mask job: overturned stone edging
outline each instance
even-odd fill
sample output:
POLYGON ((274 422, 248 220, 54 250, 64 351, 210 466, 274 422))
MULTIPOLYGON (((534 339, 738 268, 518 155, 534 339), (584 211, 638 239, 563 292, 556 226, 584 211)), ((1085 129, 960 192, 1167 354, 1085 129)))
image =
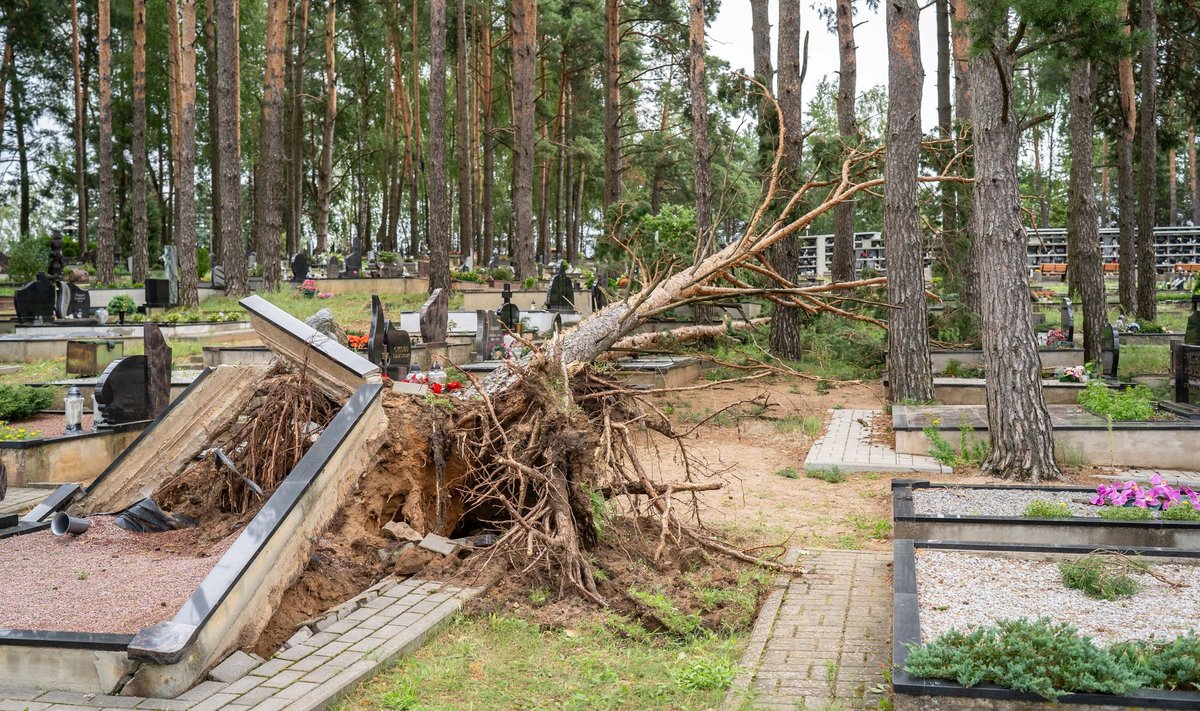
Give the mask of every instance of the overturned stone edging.
POLYGON ((892 484, 894 531, 897 538, 988 543, 995 542, 1036 545, 1054 545, 1067 540, 1076 545, 1148 547, 1200 551, 1200 522, 1161 520, 1117 520, 1077 516, 1059 519, 1039 519, 1016 516, 934 516, 916 514, 912 490, 933 488, 991 490, 1016 489, 1060 493, 1076 493, 1090 496, 1095 494, 1095 488, 1080 487, 934 484, 924 480, 895 479, 892 484))
MULTIPOLYGON (((1084 555, 1095 550, 1096 546, 1054 546, 920 541, 896 539, 893 545, 893 674, 894 708, 898 711, 962 710, 999 711, 1039 711, 1051 707, 1050 702, 1036 695, 1004 688, 988 683, 969 688, 948 680, 913 677, 904 670, 910 647, 921 643, 915 552, 917 547, 959 550, 977 550, 994 552, 1075 554, 1084 555)), ((1058 699, 1057 704, 1090 707, 1102 711, 1146 711, 1150 709, 1200 709, 1200 692, 1139 689, 1124 695, 1085 693, 1066 694, 1058 699)), ((1200 557, 1200 551, 1166 551, 1154 548, 1116 547, 1112 549, 1149 556, 1200 557)))

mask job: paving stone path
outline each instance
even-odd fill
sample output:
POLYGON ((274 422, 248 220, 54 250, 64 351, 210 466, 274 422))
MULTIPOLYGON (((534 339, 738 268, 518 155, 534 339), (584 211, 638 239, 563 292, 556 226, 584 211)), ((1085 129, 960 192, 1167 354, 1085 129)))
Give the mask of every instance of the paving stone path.
POLYGON ((897 454, 893 448, 870 440, 871 433, 870 424, 873 418, 880 414, 880 410, 837 409, 831 411, 831 417, 825 434, 813 444, 804 463, 805 471, 837 468, 842 471, 951 473, 951 469, 926 456, 897 454))
POLYGON ((45 499, 53 490, 52 488, 28 487, 12 487, 7 490, 4 500, 0 502, 0 514, 24 513, 45 499))
POLYGON ((780 575, 764 603, 742 659, 741 670, 724 701, 727 709, 779 709, 816 711, 829 708, 842 710, 878 709, 887 692, 884 673, 890 665, 891 613, 891 556, 884 552, 864 551, 814 550, 802 556, 794 549, 788 559, 807 569, 806 574, 793 577, 780 575))
POLYGON ((165 711, 276 711, 281 709, 315 711, 327 706, 388 663, 420 646, 426 638, 449 620, 466 601, 481 591, 473 588, 461 588, 431 581, 385 579, 344 605, 329 612, 302 629, 271 659, 263 662, 237 652, 250 661, 225 682, 208 679, 174 700, 85 694, 78 692, 0 688, 0 711, 84 711, 126 709, 157 709, 165 711))

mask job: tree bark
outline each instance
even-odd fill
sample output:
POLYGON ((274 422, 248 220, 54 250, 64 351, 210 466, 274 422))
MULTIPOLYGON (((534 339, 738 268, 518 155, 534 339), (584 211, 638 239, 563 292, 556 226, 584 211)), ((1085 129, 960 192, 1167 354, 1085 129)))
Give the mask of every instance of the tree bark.
POLYGON ((492 18, 490 5, 485 5, 482 27, 482 40, 483 52, 481 77, 483 125, 482 134, 482 206, 483 255, 481 257, 485 264, 490 264, 494 248, 494 207, 493 203, 494 181, 495 139, 494 135, 493 50, 491 38, 492 18))
POLYGON ((533 177, 535 140, 536 66, 537 0, 514 0, 511 6, 512 15, 514 135, 514 260, 517 279, 523 279, 535 274, 533 232, 533 177))
POLYGON ((327 0, 325 36, 325 88, 326 96, 317 190, 316 223, 316 253, 323 253, 327 250, 332 184, 333 163, 332 154, 335 124, 337 115, 337 73, 335 36, 336 32, 336 0, 327 0))
POLYGON ((1195 126, 1194 122, 1189 122, 1187 134, 1187 146, 1191 200, 1192 204, 1192 225, 1200 225, 1200 179, 1198 179, 1196 138, 1195 126))
MULTIPOLYGON (((839 79, 837 101, 838 130, 843 144, 848 147, 857 145, 859 141, 855 112, 857 65, 852 0, 836 0, 836 22, 839 45, 839 79)), ((854 202, 847 201, 839 204, 834 211, 834 245, 831 269, 832 281, 853 281, 855 274, 854 202)), ((890 2, 887 10, 892 9, 890 2)))
POLYGON ((1154 246, 1154 228, 1156 224, 1157 177, 1157 49, 1157 14, 1155 0, 1140 0, 1140 29, 1149 38, 1141 53, 1141 94, 1139 102, 1143 118, 1139 126, 1138 201, 1137 259, 1138 265, 1136 316, 1143 322, 1155 321, 1157 311, 1156 299, 1157 271, 1154 246))
POLYGON ((694 167, 694 186, 696 206, 697 238, 696 257, 697 261, 715 251, 716 241, 712 221, 712 193, 708 131, 707 86, 705 64, 705 29, 704 0, 689 0, 689 43, 690 65, 689 75, 691 99, 692 139, 694 167))
POLYGON ((181 110, 177 200, 179 219, 174 238, 179 265, 179 298, 181 307, 198 306, 196 232, 195 187, 196 73, 196 16, 195 0, 179 0, 182 17, 180 37, 179 67, 181 110))
POLYGON ((457 67, 456 86, 458 157, 458 188, 460 249, 464 255, 474 253, 474 228, 473 205, 475 199, 472 182, 474 159, 471 148, 470 127, 470 104, 468 100, 468 89, 471 73, 468 61, 467 5, 466 0, 458 0, 457 35, 457 67))
POLYGON ((205 0, 205 13, 206 56, 205 60, 208 91, 207 114, 209 133, 209 147, 211 218, 210 252, 212 265, 217 265, 223 261, 221 238, 224 232, 221 220, 223 212, 221 201, 221 163, 220 118, 221 109, 228 103, 220 97, 220 92, 212 90, 219 85, 215 7, 215 0, 205 0))
MULTIPOLYGON (((86 134, 85 129, 87 105, 85 97, 85 83, 82 71, 78 6, 78 0, 70 0, 72 33, 72 47, 74 115, 74 162, 76 177, 77 223, 76 236, 81 256, 88 251, 88 206, 86 148, 86 134)), ((13 49, 11 41, 6 41, 4 53, 4 80, 13 70, 13 49)), ((3 84, 0 82, 0 105, 3 101, 3 84)), ((3 128, 3 119, 0 113, 0 135, 3 128)))
POLYGON ((112 130, 112 85, 110 0, 98 0, 98 35, 99 57, 98 71, 99 85, 99 130, 98 145, 99 207, 96 266, 98 282, 102 284, 114 283, 115 213, 115 189, 113 177, 112 130))
POLYGON ((263 267, 263 287, 268 291, 278 290, 280 283, 280 251, 283 227, 283 174, 279 167, 284 166, 284 69, 287 46, 286 35, 287 0, 268 0, 262 105, 260 113, 259 161, 255 184, 255 240, 258 263, 263 267))
POLYGON ((922 132, 921 107, 924 72, 920 54, 919 8, 916 0, 889 0, 886 4, 888 43, 888 112, 884 224, 888 301, 892 306, 889 316, 887 361, 892 400, 925 402, 933 399, 924 274, 925 247, 920 224, 917 179, 919 173, 922 132))
MULTIPOLYGON (((782 139, 783 144, 779 186, 786 195, 799 187, 803 145, 802 134, 801 89, 802 77, 800 39, 801 23, 800 0, 782 0, 779 7, 778 50, 778 97, 780 108, 782 139)), ((806 315, 800 308, 775 304, 772 308, 772 318, 770 336, 770 349, 776 356, 797 360, 803 355, 799 334, 806 315)), ((799 279, 799 242, 797 236, 790 236, 777 242, 770 250, 770 260, 776 272, 793 283, 799 279)))
POLYGON ((133 74, 132 89, 133 93, 132 140, 132 197, 133 201, 132 230, 132 260, 131 279, 135 282, 144 282, 148 274, 148 224, 146 187, 148 154, 146 140, 146 102, 145 89, 146 67, 146 32, 145 19, 146 7, 145 0, 133 0, 133 74))
POLYGON ((431 36, 430 45, 429 120, 429 151, 430 159, 427 186, 430 214, 429 244, 430 250, 430 270, 429 287, 430 291, 440 288, 450 291, 450 273, 448 259, 450 236, 450 219, 446 180, 446 132, 445 128, 446 100, 445 74, 446 52, 445 42, 446 34, 445 0, 431 0, 430 9, 431 36))
MULTIPOLYGON (((938 124, 940 137, 945 140, 950 140, 954 135, 951 76, 953 69, 951 46, 951 0, 936 0, 935 4, 936 20, 938 124)), ((939 186, 942 208, 942 229, 944 235, 956 231, 957 223, 955 192, 951 183, 939 186)))
POLYGON ((1093 144, 1095 100, 1097 73, 1094 65, 1086 60, 1078 60, 1072 70, 1070 88, 1071 167, 1068 200, 1068 231, 1074 235, 1075 252, 1068 257, 1078 282, 1082 301, 1084 325, 1083 338, 1085 362, 1100 362, 1102 329, 1107 320, 1101 246, 1095 197, 1093 144))
POLYGON ((291 97, 291 118, 290 142, 288 147, 289 177, 287 188, 288 213, 286 258, 303 250, 301 240, 303 204, 304 166, 304 97, 305 91, 304 70, 307 53, 309 0, 300 0, 293 26, 293 41, 295 48, 292 61, 291 97))
MULTIPOLYGON (((13 120, 18 153, 19 211, 18 229, 21 239, 29 238, 31 232, 30 224, 31 210, 31 193, 28 149, 25 137, 25 125, 27 118, 24 108, 24 83, 15 72, 12 81, 12 100, 13 120)), ((111 167, 110 169, 110 185, 111 183, 111 167)))
MULTIPOLYGON (((1135 218, 1133 151, 1133 142, 1136 130, 1137 111, 1132 59, 1126 55, 1118 58, 1118 100, 1120 104, 1120 120, 1118 126, 1117 148, 1118 164, 1118 218, 1119 240, 1118 248, 1119 260, 1119 299, 1123 313, 1133 314, 1136 308, 1137 254, 1134 228, 1135 218)), ((1129 15, 1127 3, 1121 0, 1119 15, 1127 20, 1129 15)), ((1127 23, 1125 31, 1129 33, 1127 23)))
MULTIPOLYGON (((984 360, 990 452, 982 468, 985 473, 1010 479, 1040 481, 1062 477, 1055 463, 1051 420, 1043 397, 1040 360, 1034 334, 1030 326, 1031 312, 1026 273, 1026 235, 1022 228, 1018 173, 1019 120, 1011 111, 1011 97, 1005 91, 1012 86, 1015 57, 1008 49, 1008 38, 1002 35, 986 38, 984 47, 976 47, 969 64, 974 132, 976 182, 973 200, 973 219, 979 251, 987 260, 980 265, 981 327, 984 360)), ((972 9, 980 14, 994 9, 995 0, 990 0, 972 9)))
POLYGON ((237 97, 240 87, 238 61, 238 25, 237 0, 216 0, 217 8, 216 20, 218 65, 218 93, 229 100, 222 103, 218 119, 220 123, 221 178, 220 185, 221 201, 222 255, 227 295, 240 297, 249 293, 242 225, 240 150, 240 109, 237 97))
POLYGON ((604 185, 603 198, 604 224, 609 231, 616 232, 614 207, 622 201, 621 149, 620 123, 621 119, 620 72, 620 0, 605 0, 604 97, 604 185))
MULTIPOLYGON (((771 28, 769 20, 769 0, 750 0, 751 10, 753 57, 755 78, 764 86, 770 95, 774 96, 774 74, 771 55, 771 28)), ((765 193, 769 180, 769 175, 775 153, 775 140, 778 130, 774 105, 768 97, 764 96, 758 105, 757 120, 757 133, 759 141, 758 158, 758 166, 762 176, 762 189, 765 193)), ((664 113, 667 105, 664 101, 664 113)))
MULTIPOLYGON (((948 290, 959 294, 962 303, 968 312, 976 316, 980 315, 979 279, 977 262, 974 252, 976 230, 971 222, 972 186, 955 184, 947 187, 954 196, 956 212, 953 232, 942 237, 948 290)), ((969 147, 970 142, 968 138, 971 124, 971 89, 969 75, 970 42, 968 0, 951 0, 951 43, 955 82, 956 152, 962 152, 969 147)), ((971 161, 968 156, 960 160, 958 174, 971 175, 971 161)))

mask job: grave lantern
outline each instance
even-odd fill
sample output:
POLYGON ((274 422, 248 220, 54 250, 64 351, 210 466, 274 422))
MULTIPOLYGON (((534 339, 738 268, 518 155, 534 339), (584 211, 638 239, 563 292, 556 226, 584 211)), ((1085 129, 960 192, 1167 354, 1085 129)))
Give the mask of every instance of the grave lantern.
POLYGON ((82 423, 84 399, 80 391, 77 386, 71 386, 64 400, 65 418, 65 434, 82 434, 82 423))

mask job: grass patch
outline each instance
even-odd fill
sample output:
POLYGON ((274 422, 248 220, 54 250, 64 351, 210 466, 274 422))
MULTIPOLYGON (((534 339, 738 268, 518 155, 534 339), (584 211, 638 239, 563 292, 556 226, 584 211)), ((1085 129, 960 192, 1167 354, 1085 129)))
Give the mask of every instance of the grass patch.
POLYGON ((1165 509, 1162 513, 1162 520, 1181 521, 1200 521, 1200 511, 1196 510, 1190 503, 1180 502, 1165 509))
POLYGON ((1068 588, 1082 590, 1088 597, 1110 601, 1132 596, 1141 589, 1141 585, 1129 576, 1129 572, 1141 572, 1148 569, 1147 563, 1138 559, 1118 555, 1094 553, 1078 559, 1060 562, 1059 568, 1063 584, 1068 588))
POLYGON ((1027 505, 1021 515, 1027 518, 1050 519, 1057 519, 1072 518, 1072 513, 1066 503, 1054 503, 1038 499, 1032 501, 1027 505))
POLYGON ((800 479, 800 474, 793 468, 784 468, 773 473, 776 476, 788 479, 800 479))
POLYGON ((1169 346, 1161 345, 1122 345, 1120 349, 1119 374, 1122 379, 1140 376, 1168 376, 1170 367, 1170 353, 1169 346))
MULTIPOLYGON (((262 292, 258 295, 290 314, 302 320, 306 319, 322 308, 327 308, 332 312, 339 325, 348 330, 365 332, 369 327, 371 300, 369 294, 339 294, 327 299, 306 298, 290 284, 277 292, 262 292)), ((406 294, 380 294, 380 299, 389 317, 398 320, 400 311, 417 311, 428 297, 422 293, 406 294)), ((201 307, 204 311, 221 312, 244 312, 234 297, 214 296, 203 301, 201 307)), ((461 294, 451 294, 450 301, 450 310, 461 308, 463 298, 461 294)), ((318 281, 318 289, 323 285, 318 281)))
POLYGON ((1135 506, 1106 506, 1099 509, 1099 518, 1110 520, 1151 520, 1154 518, 1152 513, 1148 510, 1135 506))
POLYGON ((836 467, 826 469, 822 469, 806 470, 804 475, 808 478, 817 479, 833 484, 842 483, 848 479, 848 475, 840 470, 836 467))
POLYGON ((1097 379, 1088 383, 1078 396, 1078 402, 1086 410, 1101 417, 1117 421, 1143 421, 1152 419, 1155 414, 1153 395, 1149 388, 1139 385, 1116 391, 1097 379))
POLYGON ((823 425, 822 419, 818 417, 798 415, 794 413, 773 421, 774 427, 782 433, 803 434, 814 439, 820 432, 823 425))

